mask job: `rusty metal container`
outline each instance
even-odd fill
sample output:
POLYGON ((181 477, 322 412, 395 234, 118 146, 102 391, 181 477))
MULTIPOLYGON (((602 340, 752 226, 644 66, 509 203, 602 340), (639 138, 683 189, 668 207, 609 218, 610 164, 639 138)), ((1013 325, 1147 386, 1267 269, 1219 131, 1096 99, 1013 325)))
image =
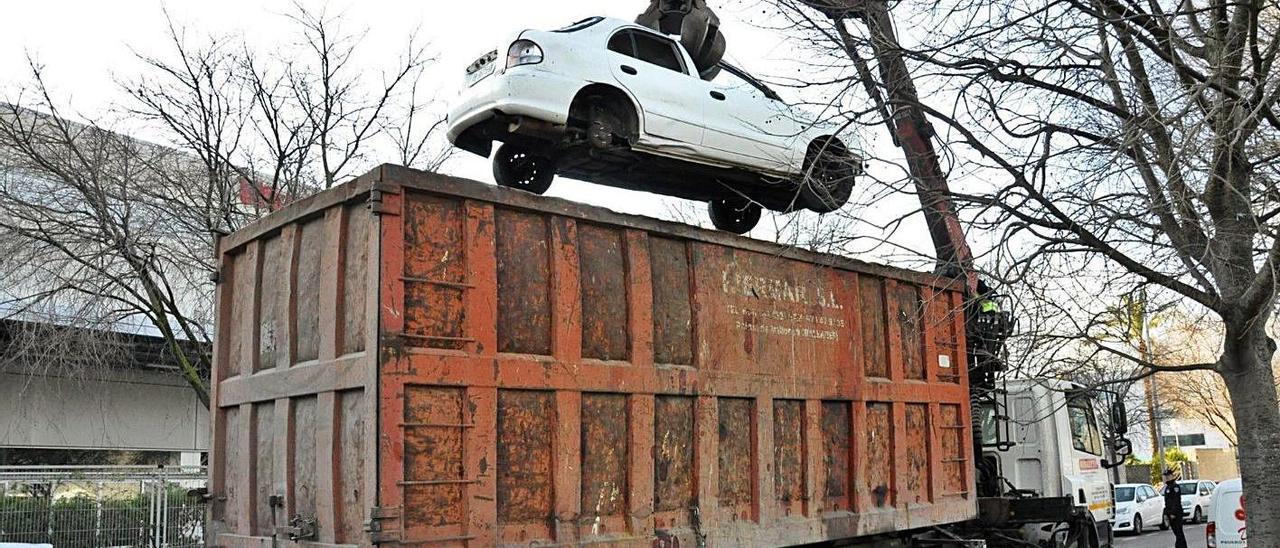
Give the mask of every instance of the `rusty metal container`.
POLYGON ((308 546, 562 544, 607 542, 634 545, 784 545, 895 532, 966 520, 977 516, 960 294, 930 275, 823 255, 394 166, 384 166, 356 180, 293 205, 220 241, 210 542, 226 546, 308 546))

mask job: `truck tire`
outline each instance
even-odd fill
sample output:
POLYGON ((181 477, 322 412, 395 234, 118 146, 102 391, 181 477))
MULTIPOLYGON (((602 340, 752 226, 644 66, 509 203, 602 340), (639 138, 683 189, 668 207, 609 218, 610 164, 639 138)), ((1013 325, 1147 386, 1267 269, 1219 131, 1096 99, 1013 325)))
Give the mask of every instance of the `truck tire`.
POLYGON ((493 159, 493 174, 498 185, 521 190, 541 195, 547 191, 555 176, 555 161, 551 157, 517 145, 503 144, 498 150, 493 159))

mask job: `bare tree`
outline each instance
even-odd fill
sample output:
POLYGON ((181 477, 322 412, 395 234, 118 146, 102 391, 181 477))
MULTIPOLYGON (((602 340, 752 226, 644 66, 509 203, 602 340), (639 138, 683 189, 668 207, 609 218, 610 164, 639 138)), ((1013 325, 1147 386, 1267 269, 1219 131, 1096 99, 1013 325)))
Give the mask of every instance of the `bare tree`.
POLYGON ((97 325, 107 326, 142 317, 161 334, 187 381, 207 406, 209 359, 202 346, 188 343, 209 341, 208 299, 201 296, 208 270, 187 261, 194 256, 192 241, 209 241, 209 234, 193 230, 189 209, 171 183, 189 180, 181 174, 191 168, 176 151, 133 140, 99 126, 72 123, 61 116, 45 91, 40 67, 34 67, 36 103, 52 114, 43 114, 11 104, 0 104, 0 229, 6 234, 9 268, 3 273, 13 309, 24 310, 61 299, 66 316, 88 316, 97 325))
POLYGON ((30 82, 16 90, 0 112, 0 248, 16 266, 0 274, 13 309, 32 309, 58 302, 72 323, 108 326, 140 318, 159 331, 179 360, 185 378, 207 406, 208 347, 211 337, 215 234, 231 232, 283 206, 372 167, 379 156, 422 169, 437 169, 448 157, 440 114, 420 82, 432 59, 415 35, 407 38, 404 53, 382 72, 359 65, 357 58, 363 35, 344 31, 341 17, 296 7, 285 19, 296 28, 295 41, 265 54, 234 36, 195 36, 172 19, 165 30, 171 47, 164 55, 138 55, 141 70, 118 77, 127 99, 116 122, 72 122, 43 80, 44 68, 33 62, 30 82), (166 144, 153 144, 126 136, 125 132, 144 131, 166 144))
POLYGON ((861 118, 868 124, 892 123, 903 105, 879 100, 886 80, 906 76, 887 73, 875 52, 902 52, 926 92, 911 102, 928 114, 952 170, 969 176, 952 198, 965 207, 970 228, 991 232, 993 252, 983 262, 1005 284, 1024 285, 1036 280, 1077 278, 1090 281, 1076 294, 1047 290, 1031 293, 1040 297, 1076 299, 1056 305, 1087 318, 1097 317, 1114 298, 1145 287, 1154 300, 1177 302, 1182 309, 1212 314, 1224 328, 1223 347, 1213 360, 1187 363, 1157 363, 1115 345, 1095 340, 1085 328, 1056 333, 1095 345, 1099 352, 1119 355, 1149 371, 1212 371, 1231 393, 1252 538, 1260 546, 1280 546, 1280 407, 1271 362, 1277 346, 1265 329, 1275 312, 1280 251, 1280 201, 1273 144, 1280 135, 1280 78, 1275 63, 1280 53, 1280 36, 1268 15, 1280 11, 1275 0, 1122 0, 948 1, 897 4, 896 17, 913 23, 903 45, 883 24, 857 25, 873 2, 826 2, 840 18, 834 23, 798 2, 778 0, 806 38, 848 61, 833 83, 848 91, 848 81, 866 82, 862 104, 884 104, 861 118))

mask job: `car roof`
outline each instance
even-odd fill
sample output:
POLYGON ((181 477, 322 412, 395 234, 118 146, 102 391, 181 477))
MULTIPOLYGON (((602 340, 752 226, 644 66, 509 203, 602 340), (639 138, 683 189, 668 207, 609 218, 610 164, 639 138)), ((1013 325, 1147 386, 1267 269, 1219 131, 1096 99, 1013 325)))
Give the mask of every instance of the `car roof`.
POLYGON ((1149 484, 1137 483, 1127 483, 1123 484, 1115 484, 1115 488, 1126 487, 1133 487, 1150 486, 1149 484))

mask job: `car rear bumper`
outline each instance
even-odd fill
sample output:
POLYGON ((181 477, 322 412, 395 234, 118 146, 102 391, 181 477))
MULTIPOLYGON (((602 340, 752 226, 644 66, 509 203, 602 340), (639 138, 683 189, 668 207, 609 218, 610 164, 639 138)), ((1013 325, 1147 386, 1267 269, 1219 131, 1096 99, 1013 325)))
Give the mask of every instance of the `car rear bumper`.
POLYGON ((517 67, 502 73, 489 76, 464 91, 460 99, 448 113, 447 139, 456 145, 459 135, 477 124, 487 121, 500 113, 510 116, 523 116, 559 125, 567 124, 569 107, 577 91, 590 83, 538 69, 534 67, 517 67))

